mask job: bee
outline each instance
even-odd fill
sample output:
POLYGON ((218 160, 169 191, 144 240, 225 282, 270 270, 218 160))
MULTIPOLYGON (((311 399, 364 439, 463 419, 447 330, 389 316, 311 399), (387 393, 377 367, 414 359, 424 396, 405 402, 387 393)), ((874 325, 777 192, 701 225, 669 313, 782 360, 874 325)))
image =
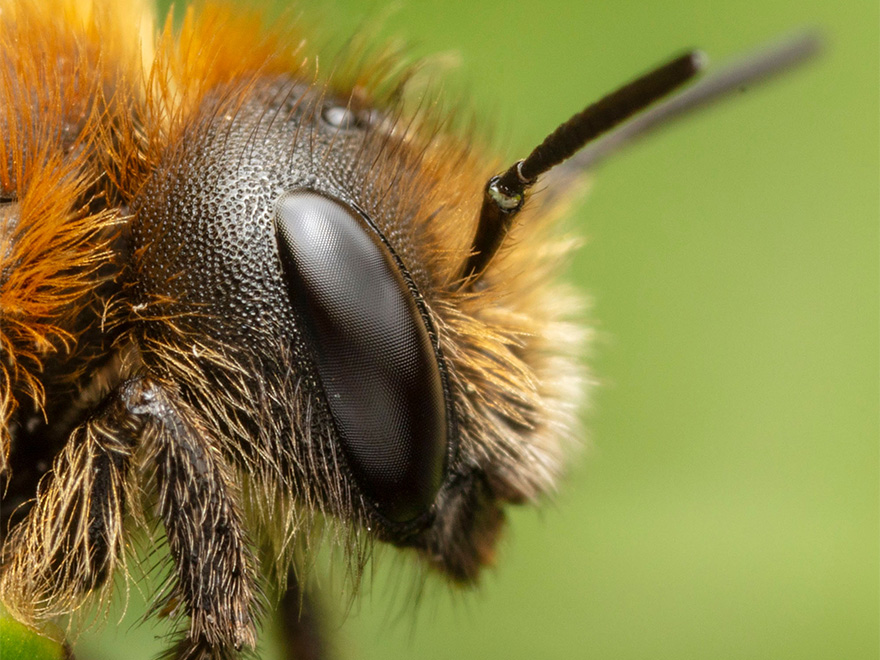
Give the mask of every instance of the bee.
POLYGON ((395 52, 352 47, 325 73, 294 22, 264 27, 258 14, 210 1, 189 8, 178 25, 170 16, 158 29, 147 2, 5 0, 0 17, 0 322, 0 466, 4 480, 1 600, 13 616, 34 627, 109 599, 113 575, 124 572, 135 529, 142 529, 168 563, 170 577, 155 599, 154 611, 180 621, 170 658, 227 659, 254 648, 262 613, 278 599, 290 613, 289 648, 307 648, 318 633, 303 586, 315 548, 324 538, 343 549, 356 584, 376 542, 394 546, 459 586, 474 585, 494 557, 508 506, 536 502, 554 489, 578 434, 575 412, 589 378, 578 361, 589 333, 574 320, 582 302, 557 276, 572 243, 556 231, 570 185, 621 145, 727 92, 785 69, 817 50, 813 36, 784 42, 689 87, 705 63, 698 51, 677 56, 575 114, 523 159, 505 166, 477 136, 446 121, 428 91, 412 99, 412 69, 401 68, 395 52))

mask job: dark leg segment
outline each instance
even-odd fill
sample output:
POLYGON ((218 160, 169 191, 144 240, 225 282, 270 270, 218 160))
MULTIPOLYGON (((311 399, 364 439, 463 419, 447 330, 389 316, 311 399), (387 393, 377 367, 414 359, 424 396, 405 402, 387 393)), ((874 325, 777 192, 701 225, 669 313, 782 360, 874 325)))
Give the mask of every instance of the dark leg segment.
POLYGON ((219 451, 210 443, 195 411, 172 393, 149 381, 141 381, 131 395, 132 410, 149 418, 147 433, 151 449, 150 464, 156 465, 159 490, 159 507, 176 573, 176 581, 168 602, 181 604, 190 616, 189 636, 175 649, 179 659, 203 660, 233 657, 236 649, 254 645, 256 640, 255 617, 256 590, 254 586, 253 562, 244 539, 239 511, 235 501, 232 475, 219 451))

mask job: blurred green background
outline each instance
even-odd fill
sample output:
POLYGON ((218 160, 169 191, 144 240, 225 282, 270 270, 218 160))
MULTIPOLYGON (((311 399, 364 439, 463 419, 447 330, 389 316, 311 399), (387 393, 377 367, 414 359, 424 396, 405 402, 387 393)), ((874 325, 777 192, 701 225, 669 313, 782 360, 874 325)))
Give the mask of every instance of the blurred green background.
MULTIPOLYGON (((495 127, 496 140, 508 156, 520 156, 581 106, 685 47, 700 46, 717 62, 798 26, 820 26, 827 33, 828 49, 821 61, 764 87, 755 88, 622 153, 602 168, 571 226, 588 239, 570 273, 592 298, 591 322, 599 332, 589 362, 600 383, 586 416, 591 448, 575 464, 554 505, 516 512, 497 567, 477 593, 450 595, 444 587, 430 587, 416 609, 407 599, 409 575, 394 561, 379 564, 372 588, 345 619, 341 598, 331 634, 344 658, 686 658, 865 659, 878 657, 878 537, 878 363, 878 226, 880 191, 878 156, 878 5, 876 0, 767 0, 622 2, 454 0, 432 3, 407 0, 387 20, 384 33, 409 38, 417 53, 455 52, 462 63, 451 75, 471 92, 476 113, 495 127)), ((82 658, 148 658, 158 651, 151 626, 128 628, 133 615, 117 630, 111 621, 100 638, 89 633, 80 643, 82 658)), ((383 2, 335 0, 304 13, 343 35, 386 10, 383 2)), ((271 644, 262 657, 276 658, 271 644)))

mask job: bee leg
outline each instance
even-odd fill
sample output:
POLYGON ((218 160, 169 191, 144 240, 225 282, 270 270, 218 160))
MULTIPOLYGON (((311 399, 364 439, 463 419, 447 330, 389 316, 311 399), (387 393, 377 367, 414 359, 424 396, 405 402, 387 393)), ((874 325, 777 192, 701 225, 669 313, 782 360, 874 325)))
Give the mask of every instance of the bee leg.
POLYGON ((324 635, 319 604, 300 583, 293 571, 289 571, 288 588, 280 602, 282 632, 284 637, 287 660, 327 660, 330 656, 324 635))
POLYGON ((175 570, 175 582, 167 602, 181 604, 190 618, 189 634, 175 649, 177 659, 203 660, 235 657, 243 646, 253 647, 256 642, 255 614, 257 590, 255 584, 253 560, 246 544, 231 471, 200 422, 199 414, 173 391, 147 379, 139 384, 133 409, 149 418, 147 434, 150 450, 149 463, 156 466, 159 491, 159 508, 175 570))
POLYGON ((15 527, 3 547, 3 571, 0 580, 0 598, 19 619, 35 624, 55 616, 68 614, 80 607, 90 592, 105 584, 123 555, 123 520, 131 455, 143 429, 143 420, 131 411, 117 391, 109 395, 88 420, 72 432, 64 448, 54 461, 51 471, 41 481, 35 503, 25 519, 15 527))

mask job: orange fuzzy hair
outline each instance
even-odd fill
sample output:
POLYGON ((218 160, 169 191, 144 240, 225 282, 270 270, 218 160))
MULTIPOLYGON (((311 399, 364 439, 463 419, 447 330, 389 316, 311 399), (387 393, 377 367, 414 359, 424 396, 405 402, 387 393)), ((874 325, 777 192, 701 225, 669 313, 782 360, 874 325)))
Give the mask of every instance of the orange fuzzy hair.
POLYGON ((137 3, 112 7, 83 0, 12 0, 4 4, 0 18, 0 198, 8 202, 0 207, 0 384, 0 475, 6 470, 9 447, 9 422, 18 404, 15 391, 40 413, 46 404, 42 375, 48 358, 62 362, 75 351, 77 339, 74 321, 88 304, 98 281, 97 272, 109 259, 110 230, 119 212, 91 202, 100 195, 101 171, 96 165, 93 130, 125 81, 136 79, 140 56, 121 27, 149 23, 149 14, 137 3))

